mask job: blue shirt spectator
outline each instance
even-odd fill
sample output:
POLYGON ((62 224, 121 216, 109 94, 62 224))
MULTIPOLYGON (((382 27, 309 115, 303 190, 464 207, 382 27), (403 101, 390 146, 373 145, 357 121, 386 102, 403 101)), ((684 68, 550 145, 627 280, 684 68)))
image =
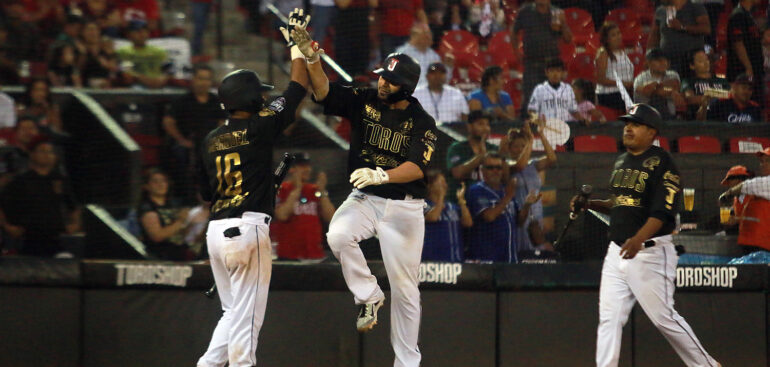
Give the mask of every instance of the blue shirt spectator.
POLYGON ((459 262, 464 261, 464 251, 462 227, 470 227, 473 223, 471 215, 466 204, 464 184, 456 190, 457 204, 445 201, 448 186, 444 175, 438 170, 429 170, 426 175, 428 187, 428 194, 426 199, 425 220, 425 234, 422 255, 422 261, 459 262))
POLYGON ((503 76, 503 69, 499 66, 490 66, 484 70, 481 79, 481 88, 473 91, 468 98, 469 111, 474 111, 481 110, 488 114, 495 120, 501 120, 510 121, 515 120, 515 107, 509 94, 503 90, 504 83, 503 76))

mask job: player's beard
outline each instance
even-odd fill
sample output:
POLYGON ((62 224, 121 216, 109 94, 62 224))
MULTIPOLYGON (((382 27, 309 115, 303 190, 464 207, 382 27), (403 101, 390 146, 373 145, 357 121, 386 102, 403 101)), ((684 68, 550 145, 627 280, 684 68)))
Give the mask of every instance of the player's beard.
POLYGON ((383 88, 378 88, 378 98, 383 101, 386 101, 388 97, 392 92, 383 88))

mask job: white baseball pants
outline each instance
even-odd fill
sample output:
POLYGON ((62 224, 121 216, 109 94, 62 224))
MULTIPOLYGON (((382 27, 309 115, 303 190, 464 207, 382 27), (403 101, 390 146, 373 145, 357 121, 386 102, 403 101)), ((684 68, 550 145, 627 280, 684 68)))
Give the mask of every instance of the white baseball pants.
POLYGON ((256 366, 256 352, 259 331, 262 325, 267 301, 272 265, 268 223, 270 217, 262 213, 246 212, 241 217, 211 221, 207 231, 207 242, 212 269, 222 307, 224 312, 215 329, 208 349, 198 362, 197 367, 222 367, 228 362, 230 367, 256 366), (237 226, 241 234, 230 238, 224 236, 224 231, 237 226))
POLYGON ((620 255, 620 247, 611 241, 603 265, 600 289, 599 318, 596 358, 597 367, 614 367, 618 365, 620 351, 622 330, 637 299, 645 314, 669 342, 686 365, 690 367, 716 367, 717 363, 705 350, 688 324, 674 309, 674 298, 676 271, 678 257, 670 235, 654 238, 655 246, 644 248, 632 259, 623 259, 620 255))
POLYGON ((332 218, 327 235, 329 245, 341 265, 344 278, 358 305, 372 303, 383 299, 384 295, 367 265, 366 260, 359 246, 359 241, 378 235, 383 259, 391 289, 391 341, 395 354, 395 367, 418 367, 421 359, 418 343, 421 311, 418 275, 424 236, 424 199, 395 200, 387 199, 354 190, 337 210, 332 218))

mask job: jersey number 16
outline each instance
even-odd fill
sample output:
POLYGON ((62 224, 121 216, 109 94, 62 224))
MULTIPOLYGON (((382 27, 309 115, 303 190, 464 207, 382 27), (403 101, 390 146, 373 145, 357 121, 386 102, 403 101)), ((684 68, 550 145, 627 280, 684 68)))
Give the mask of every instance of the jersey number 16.
POLYGON ((242 173, 238 170, 232 170, 233 167, 240 166, 241 162, 239 153, 229 153, 223 157, 219 156, 216 157, 215 164, 217 171, 217 179, 218 181, 217 192, 225 196, 235 196, 241 194, 242 188, 242 173))

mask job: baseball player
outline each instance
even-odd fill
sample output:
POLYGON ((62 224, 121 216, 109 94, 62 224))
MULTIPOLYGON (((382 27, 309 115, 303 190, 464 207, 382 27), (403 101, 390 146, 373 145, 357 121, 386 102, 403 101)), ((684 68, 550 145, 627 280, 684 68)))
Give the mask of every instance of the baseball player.
POLYGON ((329 82, 318 60, 322 50, 317 50, 303 27, 296 27, 292 36, 306 56, 315 100, 324 106, 324 113, 349 118, 352 127, 348 166, 350 181, 355 187, 333 216, 327 235, 329 246, 341 265, 344 278, 360 308, 357 323, 358 331, 369 331, 377 322, 377 312, 384 302, 384 295, 367 265, 358 242, 378 234, 384 263, 390 283, 392 300, 391 313, 391 340, 395 354, 395 367, 418 367, 422 356, 417 345, 421 313, 418 276, 424 233, 423 199, 426 195, 426 185, 423 173, 433 156, 437 139, 434 120, 411 95, 419 79, 420 65, 408 55, 396 53, 389 55, 384 62, 385 67, 373 71, 380 76, 377 88, 356 89, 329 82))
MULTIPOLYGON (((272 85, 263 84, 256 72, 249 70, 238 70, 226 75, 219 88, 219 96, 229 116, 225 124, 210 132, 203 142, 202 153, 200 191, 203 199, 212 203, 207 238, 212 270, 224 312, 215 329, 208 349, 198 362, 198 367, 223 366, 227 363, 232 367, 255 366, 258 334, 263 321, 271 275, 271 254, 269 228, 275 197, 273 175, 271 171, 273 143, 279 134, 294 120, 296 108, 307 93, 308 78, 304 56, 292 46, 291 81, 286 91, 268 106, 264 106, 263 92, 273 89, 272 85)), ((310 19, 299 12, 291 12, 289 25, 306 23, 310 19)))
MULTIPOLYGON (((670 154, 652 143, 660 130, 662 120, 658 111, 646 104, 631 105, 628 114, 620 117, 625 123, 623 142, 627 151, 619 156, 615 163, 610 182, 612 197, 607 200, 589 200, 587 207, 610 215, 609 237, 611 241, 603 265, 600 287, 599 322, 597 336, 596 362, 598 367, 618 366, 622 329, 634 304, 638 301, 649 318, 669 342, 687 366, 721 366, 705 350, 686 321, 675 311, 673 298, 678 256, 674 247, 671 234, 674 229, 679 200, 680 180, 679 172, 670 154)), ((573 209, 578 199, 577 195, 571 202, 573 209)))

